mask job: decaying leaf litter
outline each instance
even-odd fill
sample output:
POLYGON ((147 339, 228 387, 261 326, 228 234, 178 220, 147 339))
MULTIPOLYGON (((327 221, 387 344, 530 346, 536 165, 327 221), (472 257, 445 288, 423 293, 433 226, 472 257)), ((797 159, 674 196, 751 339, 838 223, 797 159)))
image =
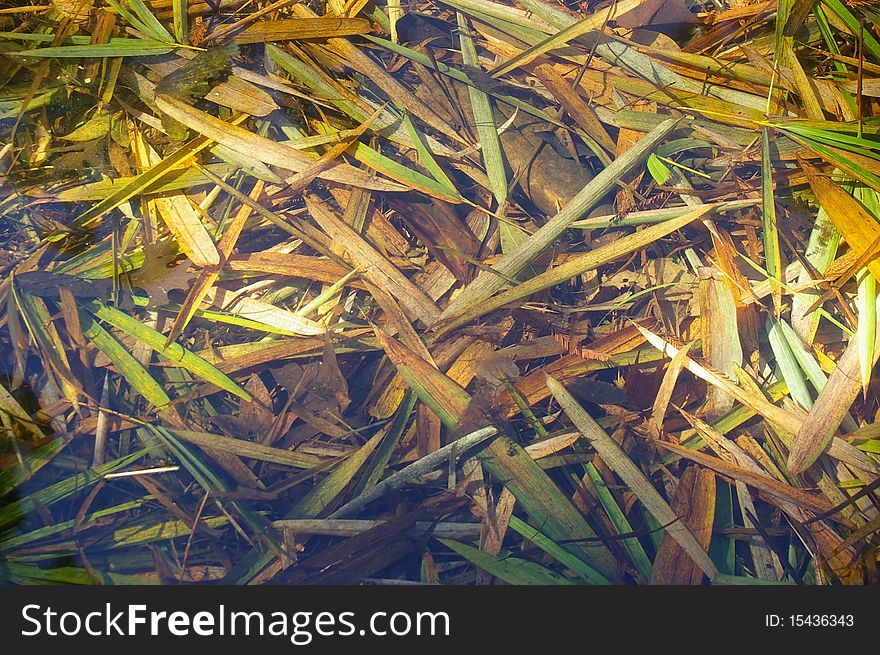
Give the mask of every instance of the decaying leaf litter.
POLYGON ((567 4, 548 0, 411 2, 187 2, 183 0, 57 0, 0 7, 0 154, 3 166, 2 208, 0 570, 6 583, 136 583, 749 584, 864 584, 877 582, 878 508, 877 265, 880 248, 880 12, 869 2, 632 0, 567 4))

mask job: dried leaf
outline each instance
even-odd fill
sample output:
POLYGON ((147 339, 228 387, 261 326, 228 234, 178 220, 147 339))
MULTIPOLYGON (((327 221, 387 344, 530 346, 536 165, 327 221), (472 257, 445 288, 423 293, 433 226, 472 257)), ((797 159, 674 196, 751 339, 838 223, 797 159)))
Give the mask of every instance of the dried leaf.
MULTIPOLYGON (((715 475, 711 471, 695 466, 689 466, 681 475, 671 507, 693 534, 704 549, 708 550, 712 537, 712 527, 714 522, 716 489, 715 475)), ((664 535, 652 568, 651 584, 684 585, 699 585, 703 577, 703 572, 667 531, 664 535)))

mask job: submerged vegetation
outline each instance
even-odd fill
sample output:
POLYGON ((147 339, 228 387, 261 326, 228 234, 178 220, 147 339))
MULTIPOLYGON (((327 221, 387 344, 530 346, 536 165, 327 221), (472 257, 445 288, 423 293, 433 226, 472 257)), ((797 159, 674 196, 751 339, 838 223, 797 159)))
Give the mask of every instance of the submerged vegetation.
POLYGON ((0 577, 6 583, 154 584, 158 583, 725 584, 863 584, 878 583, 880 436, 876 364, 880 231, 880 17, 876 3, 834 0, 625 0, 568 3, 561 0, 326 0, 31 0, 0 3, 0 577))

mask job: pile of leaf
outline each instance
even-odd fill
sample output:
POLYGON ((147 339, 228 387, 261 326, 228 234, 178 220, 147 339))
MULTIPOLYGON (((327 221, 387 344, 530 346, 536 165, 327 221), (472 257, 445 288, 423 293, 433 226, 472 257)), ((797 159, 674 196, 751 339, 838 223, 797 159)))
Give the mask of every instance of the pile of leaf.
POLYGON ((187 2, 183 0, 30 0, 0 5, 0 578, 7 583, 158 583, 727 584, 862 584, 878 582, 878 416, 880 178, 880 15, 873 3, 832 0, 624 0, 565 4, 549 0, 187 2))

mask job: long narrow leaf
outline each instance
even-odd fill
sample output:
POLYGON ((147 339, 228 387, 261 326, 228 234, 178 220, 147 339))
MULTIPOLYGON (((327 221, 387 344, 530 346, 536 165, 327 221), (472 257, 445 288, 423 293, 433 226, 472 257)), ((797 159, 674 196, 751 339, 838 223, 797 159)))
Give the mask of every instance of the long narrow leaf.
POLYGON ((80 311, 80 318, 83 334, 113 362, 127 382, 139 392, 146 400, 159 409, 165 409, 172 401, 163 388, 128 350, 96 321, 91 315, 84 311, 80 311))
POLYGON ((86 306, 95 316, 144 343, 163 357, 178 364, 205 381, 234 394, 245 401, 253 400, 247 392, 231 379, 205 360, 176 343, 172 343, 165 347, 165 337, 153 329, 127 314, 117 309, 96 301, 90 301, 86 306))
MULTIPOLYGON (((480 141, 481 151, 493 194, 499 206, 506 202, 508 191, 507 177, 504 157, 500 139, 497 132, 493 108, 489 97, 482 91, 469 86, 468 91, 477 132, 480 141)), ((470 34, 470 27, 466 18, 460 12, 456 14, 463 63, 467 66, 479 68, 479 62, 476 49, 470 34)))
POLYGON ((614 440, 609 437, 605 432, 560 383, 548 376, 547 381, 548 387, 567 415, 595 449, 607 465, 619 475, 640 500, 648 512, 657 520, 703 571, 711 581, 717 575, 717 569, 702 546, 644 475, 614 440))

